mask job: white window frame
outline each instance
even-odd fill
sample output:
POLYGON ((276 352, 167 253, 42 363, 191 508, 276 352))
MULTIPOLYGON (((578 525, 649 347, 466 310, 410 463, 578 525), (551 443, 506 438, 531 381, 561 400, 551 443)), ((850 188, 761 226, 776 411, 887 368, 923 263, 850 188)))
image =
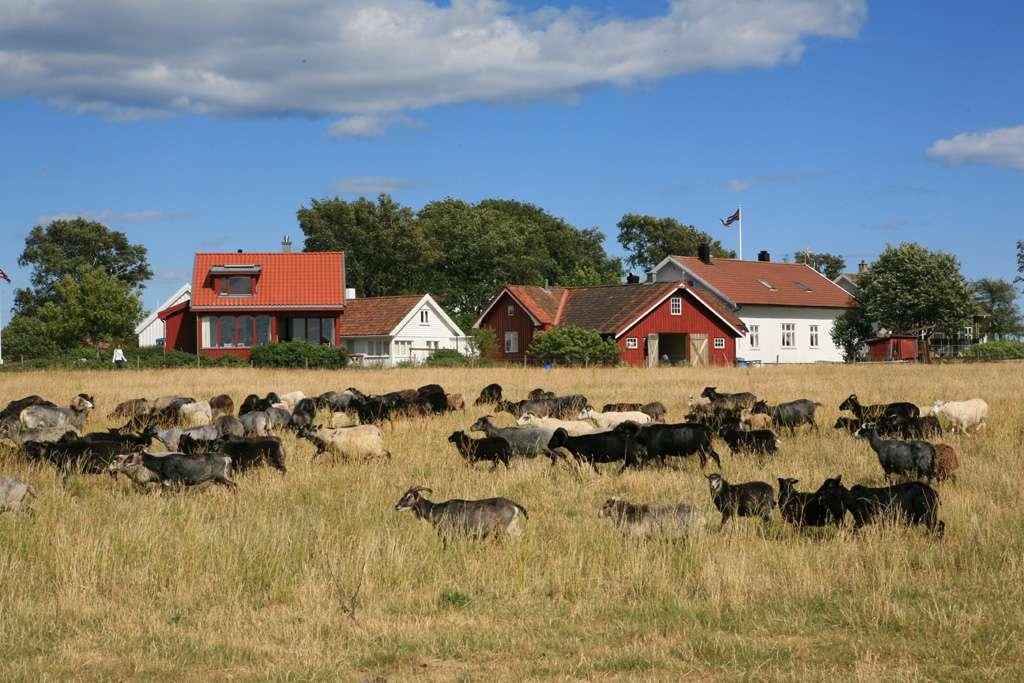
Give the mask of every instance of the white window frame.
POLYGON ((718 349, 720 350, 726 348, 725 338, 719 337, 715 337, 713 344, 714 349, 718 349))
POLYGON ((412 348, 412 340, 395 340, 395 355, 398 357, 410 357, 412 348))
POLYGON ((809 334, 810 348, 819 348, 819 325, 809 325, 809 334))
POLYGON ((759 325, 748 325, 748 344, 751 349, 759 349, 759 325))
POLYGON ((518 331, 506 331, 504 335, 504 348, 506 354, 513 353, 518 353, 519 349, 518 338, 518 331))
POLYGON ((682 314, 682 297, 672 297, 670 300, 670 315, 677 316, 682 314))
POLYGON ((626 349, 639 349, 638 338, 634 337, 626 337, 626 349))
POLYGON ((781 348, 786 349, 796 349, 796 327, 795 323, 788 322, 790 323, 781 323, 781 348), (786 343, 788 338, 789 344, 786 343))
POLYGON ((419 312, 419 319, 420 325, 429 325, 429 310, 425 308, 419 312))
POLYGON ((514 304, 509 304, 507 307, 507 316, 510 317, 515 317, 515 310, 516 308, 514 304))

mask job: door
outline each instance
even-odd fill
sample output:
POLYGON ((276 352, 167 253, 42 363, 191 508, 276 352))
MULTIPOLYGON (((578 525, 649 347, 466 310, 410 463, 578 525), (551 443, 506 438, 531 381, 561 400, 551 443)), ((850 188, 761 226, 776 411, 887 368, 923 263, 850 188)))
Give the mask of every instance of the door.
POLYGON ((659 338, 657 333, 651 333, 647 335, 646 342, 646 366, 652 368, 658 366, 659 352, 659 338))
POLYGON ((692 367, 706 367, 708 364, 708 336, 705 332, 700 334, 689 334, 690 341, 689 358, 692 367))

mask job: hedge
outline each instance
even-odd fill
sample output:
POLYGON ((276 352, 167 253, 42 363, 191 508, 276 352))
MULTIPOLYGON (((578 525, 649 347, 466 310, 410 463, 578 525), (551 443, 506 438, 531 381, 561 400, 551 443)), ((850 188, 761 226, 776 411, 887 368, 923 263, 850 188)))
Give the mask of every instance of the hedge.
POLYGON ((298 368, 310 368, 333 369, 345 367, 349 361, 349 357, 344 349, 325 345, 315 345, 305 341, 287 341, 257 347, 252 350, 250 358, 254 367, 298 368))
POLYGON ((964 358, 971 360, 995 360, 1024 359, 1024 343, 1017 341, 996 341, 979 344, 969 348, 964 354, 964 358))

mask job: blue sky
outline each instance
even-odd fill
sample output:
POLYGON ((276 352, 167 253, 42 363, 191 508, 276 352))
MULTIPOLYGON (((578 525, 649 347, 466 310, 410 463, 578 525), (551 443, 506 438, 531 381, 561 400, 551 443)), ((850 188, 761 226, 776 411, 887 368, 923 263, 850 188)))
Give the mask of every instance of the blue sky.
POLYGON ((18 284, 27 278, 15 263, 28 229, 54 216, 82 214, 117 228, 148 247, 155 273, 143 300, 151 309, 189 277, 193 251, 275 249, 284 233, 301 242, 294 212, 311 198, 387 192, 412 207, 450 195, 472 201, 499 196, 535 203, 581 227, 598 226, 608 237, 606 249, 619 255, 614 224, 627 211, 677 217, 735 245, 717 220, 743 204, 745 256, 766 248, 777 258, 805 248, 844 254, 850 266, 875 256, 888 242, 913 241, 957 254, 968 277, 1014 277, 1014 243, 1024 235, 1015 218, 1024 212, 1024 50, 1019 41, 1024 3, 864 2, 857 0, 802 0, 555 3, 473 0, 436 4, 419 0, 255 2, 242 9, 229 1, 215 6, 98 0, 72 8, 12 9, 0 24, 0 225, 8 245, 0 264, 18 284))

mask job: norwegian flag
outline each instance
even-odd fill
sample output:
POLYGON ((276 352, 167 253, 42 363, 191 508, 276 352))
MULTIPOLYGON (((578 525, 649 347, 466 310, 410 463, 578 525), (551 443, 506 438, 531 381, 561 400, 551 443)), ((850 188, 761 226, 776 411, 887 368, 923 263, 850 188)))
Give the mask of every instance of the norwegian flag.
POLYGON ((11 280, 4 270, 0 269, 0 280, 2 280, 8 283, 11 283, 11 280))
POLYGON ((733 214, 724 219, 720 219, 724 227, 728 228, 734 223, 740 220, 741 216, 741 210, 738 208, 733 214))

